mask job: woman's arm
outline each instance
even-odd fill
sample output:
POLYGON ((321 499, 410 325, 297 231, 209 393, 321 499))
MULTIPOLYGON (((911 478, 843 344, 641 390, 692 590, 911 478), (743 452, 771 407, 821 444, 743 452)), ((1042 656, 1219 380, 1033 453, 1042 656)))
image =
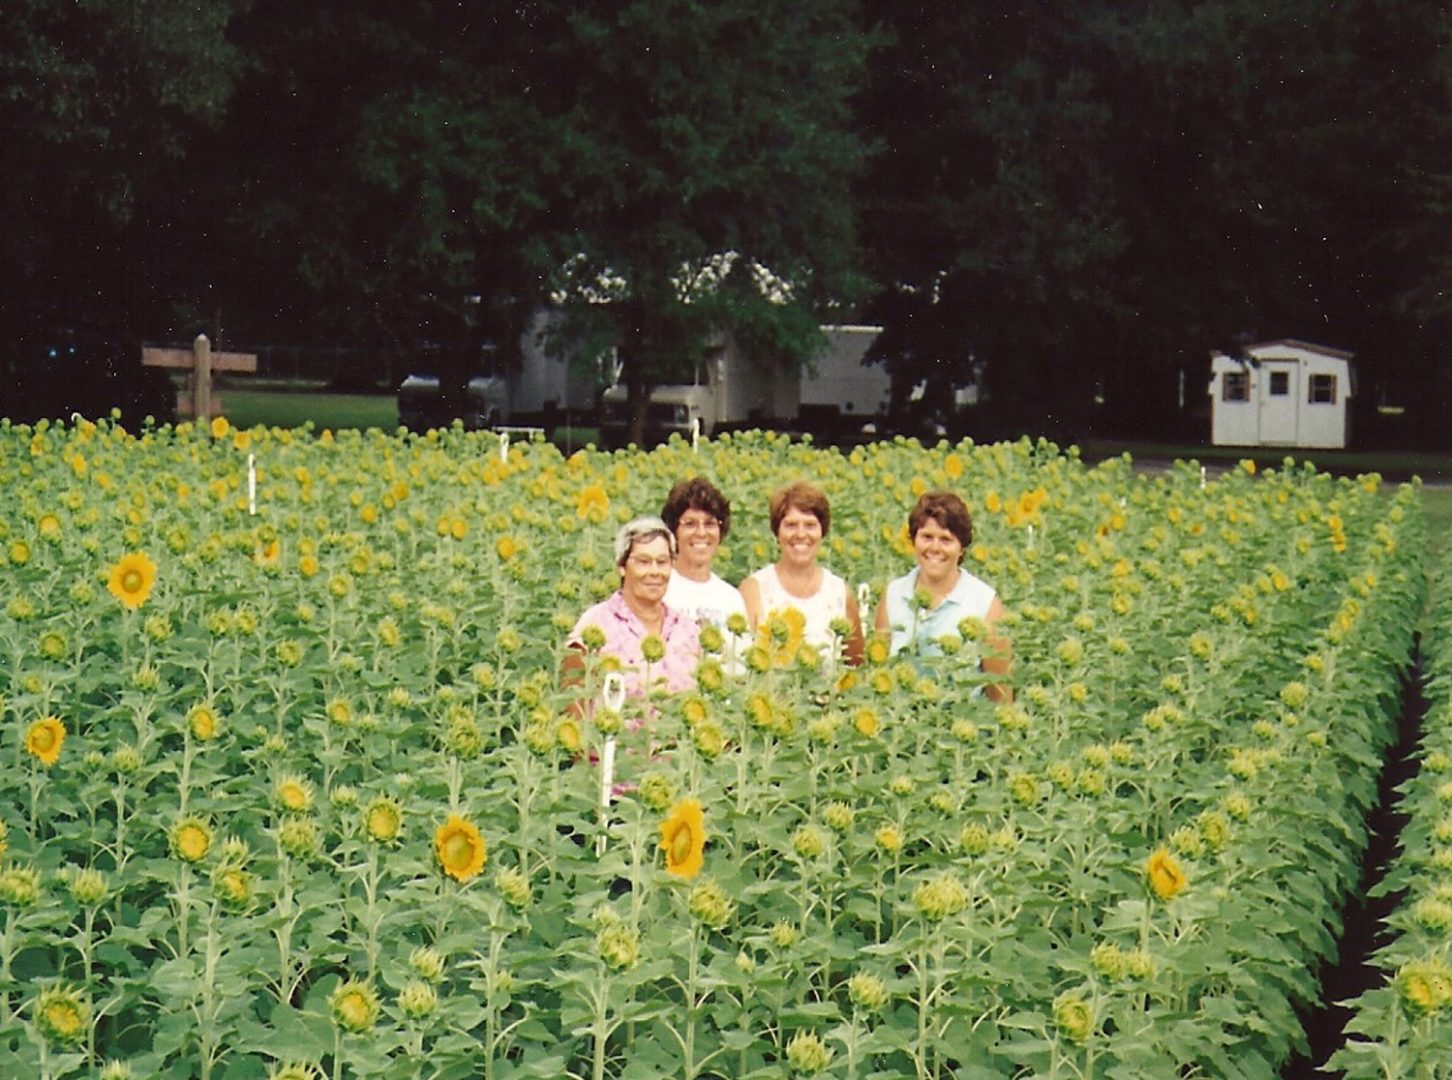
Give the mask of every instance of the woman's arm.
MULTIPOLYGON (((1012 647, 1009 639, 998 630, 998 623, 1006 612, 996 595, 984 619, 988 630, 985 643, 988 647, 980 665, 985 673, 1006 679, 1011 675, 1012 663, 1012 647)), ((1008 681, 988 685, 985 692, 989 699, 998 702, 1012 702, 1014 690, 1008 681)))
POLYGON ((749 629, 754 632, 757 628, 760 620, 761 610, 761 596, 759 583, 751 576, 743 580, 738 588, 745 604, 746 614, 749 629))
POLYGON ((857 667, 863 662, 865 647, 859 607, 856 598, 849 589, 846 600, 846 615, 850 628, 845 647, 845 658, 848 665, 857 667))

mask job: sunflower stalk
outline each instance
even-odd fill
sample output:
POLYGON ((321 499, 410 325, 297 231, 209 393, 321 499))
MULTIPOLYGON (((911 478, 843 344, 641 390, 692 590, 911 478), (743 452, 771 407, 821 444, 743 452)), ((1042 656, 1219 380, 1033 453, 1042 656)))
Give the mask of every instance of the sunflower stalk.
POLYGON ((179 815, 183 817, 187 814, 190 794, 191 780, 191 772, 195 749, 192 739, 189 726, 183 725, 183 752, 178 781, 179 815))
POLYGON ((201 1074, 201 1080, 210 1080, 213 1070, 225 1053, 217 1027, 219 1004, 216 982, 216 974, 222 951, 222 945, 217 933, 217 906, 215 902, 208 909, 203 957, 203 973, 200 990, 200 1005, 192 1006, 197 1015, 201 1074))
POLYGON ((294 899, 290 859, 278 848, 279 890, 274 912, 280 920, 273 932, 278 951, 278 976, 274 992, 279 1003, 288 1005, 301 978, 301 972, 296 970, 291 948, 293 932, 303 912, 294 899))
POLYGON ((177 929, 177 943, 175 958, 185 957, 190 954, 189 929, 191 902, 192 870, 189 863, 183 862, 177 868, 176 882, 172 897, 173 915, 177 929))
POLYGON ((380 875, 378 849, 376 845, 369 845, 366 865, 364 871, 363 879, 365 894, 365 929, 367 934, 366 949, 368 979, 372 981, 376 974, 379 949, 378 936, 382 915, 378 907, 378 890, 380 875))
POLYGON ((16 911, 11 909, 6 912, 4 930, 0 934, 0 1010, 3 1010, 4 1026, 8 1026, 13 1020, 15 1015, 11 1005, 10 990, 14 982, 12 968, 15 952, 16 911))

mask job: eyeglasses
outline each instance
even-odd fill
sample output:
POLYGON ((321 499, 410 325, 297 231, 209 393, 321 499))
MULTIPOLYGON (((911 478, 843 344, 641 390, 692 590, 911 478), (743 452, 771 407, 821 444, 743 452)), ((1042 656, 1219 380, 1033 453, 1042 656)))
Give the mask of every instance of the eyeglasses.
POLYGON ((712 516, 700 516, 698 517, 682 517, 677 524, 677 532, 701 532, 712 533, 720 531, 720 520, 712 516))
POLYGON ((669 557, 652 557, 641 555, 632 555, 626 560, 626 564, 639 571, 658 570, 670 570, 673 560, 669 557))

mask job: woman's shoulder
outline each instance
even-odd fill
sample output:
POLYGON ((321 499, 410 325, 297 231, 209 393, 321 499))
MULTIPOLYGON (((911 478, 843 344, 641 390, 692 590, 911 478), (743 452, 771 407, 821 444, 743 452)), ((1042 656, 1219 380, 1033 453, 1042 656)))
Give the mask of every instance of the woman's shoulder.
POLYGON ((846 596, 849 588, 845 579, 826 567, 822 567, 822 578, 818 591, 819 595, 824 595, 837 599, 846 596))
POLYGON ((621 595, 618 591, 609 597, 594 604, 587 608, 577 619, 570 635, 571 640, 575 639, 585 627, 592 625, 600 626, 602 630, 610 619, 613 608, 611 602, 621 595))
POLYGON ((911 595, 912 591, 916 586, 918 575, 918 567, 914 567, 906 573, 889 581, 886 587, 887 593, 895 595, 902 594, 911 595))
POLYGON ((959 582, 953 591, 962 602, 982 607, 985 611, 996 595, 996 590, 991 584, 962 569, 959 582))
POLYGON ((748 575, 743 581, 743 585, 749 581, 754 581, 759 587, 770 588, 778 585, 778 578, 774 564, 767 564, 748 575))

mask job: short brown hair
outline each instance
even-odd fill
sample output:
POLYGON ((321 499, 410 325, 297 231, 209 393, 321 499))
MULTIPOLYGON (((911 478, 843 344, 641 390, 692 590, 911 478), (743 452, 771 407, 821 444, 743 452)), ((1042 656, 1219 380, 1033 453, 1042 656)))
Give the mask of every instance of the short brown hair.
POLYGON ((908 516, 908 529, 910 538, 915 538, 916 534, 926 521, 931 520, 951 532, 965 550, 972 544, 972 523, 969 511, 963 500, 956 493, 945 491, 930 491, 922 494, 908 516))
POLYGON ((828 500, 821 490, 804 481, 797 481, 778 489, 771 497, 769 504, 770 524, 773 535, 779 532, 782 520, 790 509, 813 514, 818 520, 824 537, 828 534, 831 514, 828 500))
POLYGON ((707 479, 698 476, 680 480, 673 486, 668 494, 660 515, 673 534, 677 531, 679 520, 687 510, 698 510, 712 515, 718 520, 720 536, 724 539, 729 532, 730 503, 719 489, 707 479))

